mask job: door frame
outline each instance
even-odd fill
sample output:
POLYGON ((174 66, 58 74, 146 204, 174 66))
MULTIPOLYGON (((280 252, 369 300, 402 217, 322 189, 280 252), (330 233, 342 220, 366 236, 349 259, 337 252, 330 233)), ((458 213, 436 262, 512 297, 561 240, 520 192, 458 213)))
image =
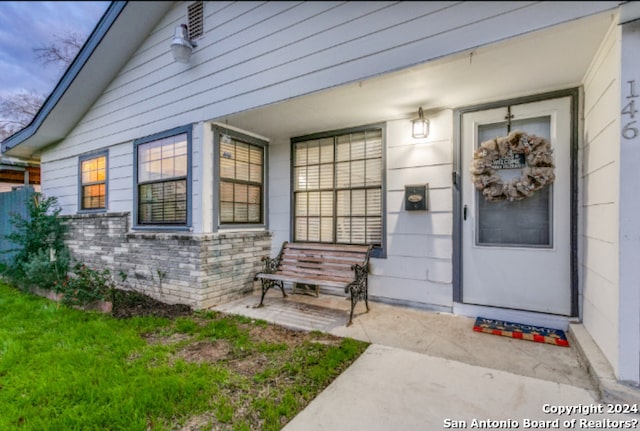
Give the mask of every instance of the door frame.
POLYGON ((517 105, 565 97, 570 97, 570 117, 571 121, 570 140, 570 242, 571 254, 570 258, 571 302, 571 313, 569 317, 575 317, 579 316, 578 261, 578 159, 580 87, 511 99, 504 100, 454 109, 453 120, 453 170, 452 174, 453 210, 453 253, 452 257, 453 271, 452 277, 453 287, 453 303, 463 303, 463 274, 462 270, 464 263, 462 259, 462 172, 469 167, 461 167, 462 135, 462 116, 468 113, 504 107, 511 105, 517 105))

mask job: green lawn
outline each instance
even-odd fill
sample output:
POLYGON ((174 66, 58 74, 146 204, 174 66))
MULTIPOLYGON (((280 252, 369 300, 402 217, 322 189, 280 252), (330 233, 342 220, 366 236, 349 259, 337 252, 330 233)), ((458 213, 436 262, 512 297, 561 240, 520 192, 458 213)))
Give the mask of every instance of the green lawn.
POLYGON ((45 299, 26 294, 0 283, 0 430, 171 430, 186 427, 190 429, 279 430, 363 352, 367 344, 349 339, 340 339, 326 334, 295 332, 249 319, 206 312, 172 320, 147 317, 116 319, 111 316, 75 310, 45 299))

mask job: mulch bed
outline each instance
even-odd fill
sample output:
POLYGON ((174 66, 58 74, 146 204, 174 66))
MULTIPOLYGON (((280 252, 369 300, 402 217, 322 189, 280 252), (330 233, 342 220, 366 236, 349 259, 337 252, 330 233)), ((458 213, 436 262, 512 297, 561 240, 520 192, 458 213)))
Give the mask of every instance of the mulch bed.
POLYGON ((192 315, 193 310, 190 306, 183 304, 169 304, 161 302, 141 293, 132 291, 116 290, 113 294, 113 308, 111 314, 117 318, 128 318, 138 316, 149 316, 167 318, 173 318, 192 315))

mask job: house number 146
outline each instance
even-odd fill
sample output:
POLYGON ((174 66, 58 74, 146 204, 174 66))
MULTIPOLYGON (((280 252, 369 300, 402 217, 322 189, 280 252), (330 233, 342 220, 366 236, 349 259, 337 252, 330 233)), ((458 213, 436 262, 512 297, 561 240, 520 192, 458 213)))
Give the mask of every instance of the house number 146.
POLYGON ((631 100, 624 107, 621 112, 622 115, 628 115, 631 120, 625 124, 622 130, 622 136, 626 139, 634 139, 638 136, 639 132, 638 128, 634 127, 636 120, 632 120, 635 118, 635 114, 638 112, 635 108, 635 101, 634 99, 640 97, 636 94, 635 85, 635 80, 626 81, 629 85, 629 95, 625 98, 631 100))

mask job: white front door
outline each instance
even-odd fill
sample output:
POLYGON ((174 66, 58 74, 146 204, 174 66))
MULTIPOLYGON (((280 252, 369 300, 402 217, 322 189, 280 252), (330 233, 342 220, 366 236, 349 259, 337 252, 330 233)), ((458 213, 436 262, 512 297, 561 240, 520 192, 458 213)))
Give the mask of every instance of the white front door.
MULTIPOLYGON (((555 167, 555 181, 534 193, 531 197, 511 202, 487 200, 475 187, 471 180, 470 170, 474 150, 484 141, 508 135, 507 107, 463 114, 462 120, 462 249, 462 295, 463 303, 563 315, 571 315, 571 132, 570 97, 561 98, 511 106, 511 131, 519 130, 548 139, 552 148, 555 167)), ((495 169, 505 182, 522 174, 522 169, 495 169)))

